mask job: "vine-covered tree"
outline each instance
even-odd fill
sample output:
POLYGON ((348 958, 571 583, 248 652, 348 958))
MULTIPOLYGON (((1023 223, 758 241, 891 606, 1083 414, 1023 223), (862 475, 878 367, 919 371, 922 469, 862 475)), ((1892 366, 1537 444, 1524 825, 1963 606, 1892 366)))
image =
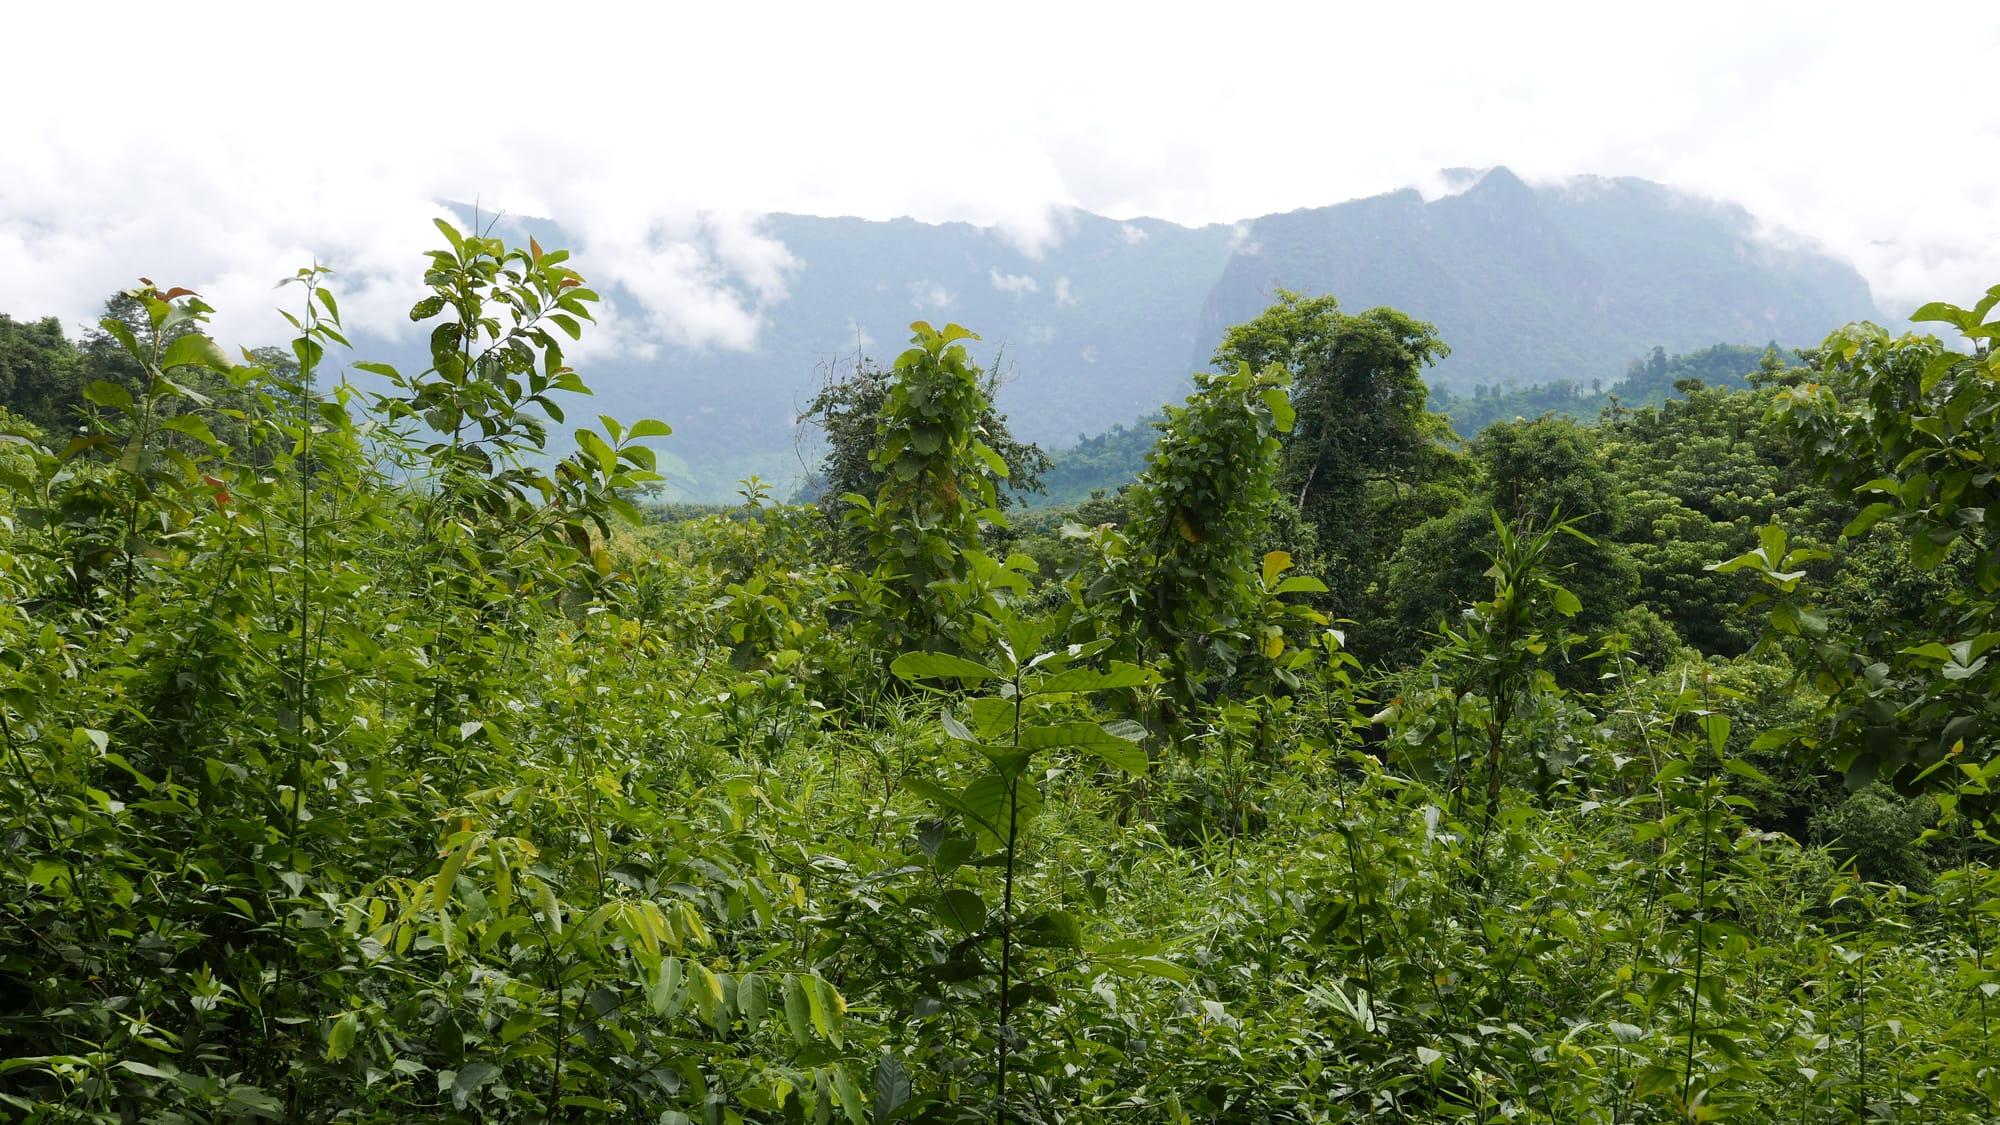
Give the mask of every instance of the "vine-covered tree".
MULTIPOLYGON (((849 492, 872 497, 883 483, 883 471, 875 459, 883 417, 897 373, 861 356, 843 376, 831 374, 799 417, 817 427, 826 440, 826 451, 797 499, 816 502, 836 525, 849 492)), ((992 406, 1001 381, 996 373, 974 369, 984 405, 976 425, 982 440, 1000 456, 1007 468, 1004 485, 995 493, 999 508, 1014 505, 1019 494, 1042 491, 1042 477, 1053 465, 1040 446, 1016 439, 1008 428, 1007 418, 992 406)), ((845 541, 850 548, 859 548, 859 538, 851 536, 845 541)))
POLYGON ((1279 289, 1278 302, 1254 320, 1231 328, 1213 357, 1218 370, 1229 371, 1242 362, 1257 371, 1274 362, 1291 373, 1296 424, 1284 444, 1284 456, 1276 487, 1316 528, 1337 610, 1352 616, 1380 564, 1407 529, 1449 509, 1461 493, 1463 461, 1448 445, 1454 438, 1445 419, 1426 410, 1428 392, 1421 372, 1450 351, 1431 325, 1385 307, 1354 315, 1342 312, 1333 296, 1312 297, 1279 289))
MULTIPOLYGON (((975 615, 986 609, 994 585, 1018 582, 1009 566, 995 564, 979 550, 982 528, 1002 523, 997 486, 1009 476, 1009 465, 988 441, 987 421, 993 417, 988 381, 960 342, 979 338, 955 323, 940 330, 916 321, 911 346, 899 356, 880 390, 880 405, 871 416, 847 408, 835 411, 843 438, 833 457, 839 471, 871 491, 850 490, 840 495, 845 521, 865 534, 860 548, 873 569, 873 585, 863 593, 863 609, 885 651, 891 654, 922 648, 950 650, 964 646, 976 631, 975 615), (859 442, 872 420, 872 439, 863 447, 859 442)), ((855 388, 856 400, 874 393, 872 388, 855 388)))

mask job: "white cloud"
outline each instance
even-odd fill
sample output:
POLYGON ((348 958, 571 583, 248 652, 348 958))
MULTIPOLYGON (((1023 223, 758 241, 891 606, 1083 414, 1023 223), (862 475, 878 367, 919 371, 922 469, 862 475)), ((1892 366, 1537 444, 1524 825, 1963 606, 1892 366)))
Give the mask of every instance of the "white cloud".
POLYGON ((1487 169, 1450 168, 1432 171, 1418 176, 1412 185, 1417 189, 1426 202, 1432 202, 1468 191, 1482 179, 1487 169))
POLYGON ((862 11, 827 5, 590 8, 550 18, 542 6, 492 0, 470 26, 457 8, 352 0, 335 15, 282 5, 229 6, 158 19, 140 4, 30 5, 8 15, 14 41, 78 47, 19 51, 10 61, 9 136, 0 161, 0 311, 87 323, 103 296, 143 274, 197 287, 224 311, 224 327, 259 342, 282 334, 267 284, 316 257, 334 266, 350 325, 404 332, 439 199, 478 199, 514 214, 552 217, 572 233, 583 273, 633 295, 602 346, 643 347, 651 339, 752 347, 800 265, 747 216, 776 211, 982 222, 1032 262, 1063 243, 1080 208, 1124 220, 1146 214, 1190 224, 1228 222, 1432 181, 1438 168, 1507 166, 1534 180, 1583 173, 1642 176, 1743 204, 1772 226, 1803 232, 1856 263, 1885 303, 1903 308, 1933 296, 1965 302, 2000 278, 2000 111, 1975 60, 2000 55, 2000 7, 1969 1, 1904 12, 1852 0, 1802 7, 1696 0, 1647 8, 1561 2, 1525 10, 1464 2, 1412 8, 1254 2, 1225 18, 1029 0, 1004 8, 891 1, 862 11), (1423 53, 1422 82, 1408 80, 1408 49, 1423 53), (1214 68, 1217 58, 1256 58, 1255 66, 1214 68), (958 80, 1001 71, 1008 82, 958 80))
POLYGON ((1074 295, 1070 279, 1065 276, 1058 278, 1054 288, 1054 297, 1058 307, 1072 307, 1079 303, 1079 299, 1074 295))
POLYGON ((1039 293, 1039 284, 1033 276, 1008 274, 995 267, 990 270, 990 279, 995 290, 1018 295, 1039 293))
POLYGON ((1146 230, 1132 223, 1127 222, 1120 225, 1120 232, 1127 244, 1135 246, 1144 242, 1150 237, 1146 230))
POLYGON ((908 289, 912 306, 920 312, 937 311, 946 310, 955 304, 956 297, 942 282, 932 279, 926 279, 921 281, 909 283, 908 289))

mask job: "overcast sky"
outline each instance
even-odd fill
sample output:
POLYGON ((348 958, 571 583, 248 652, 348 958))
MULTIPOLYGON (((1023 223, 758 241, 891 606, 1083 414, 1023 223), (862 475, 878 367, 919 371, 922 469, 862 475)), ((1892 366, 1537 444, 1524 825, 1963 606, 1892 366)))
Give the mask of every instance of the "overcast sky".
POLYGON ((418 283, 440 198, 559 220, 573 235, 585 275, 630 286, 645 306, 617 310, 598 347, 642 347, 648 339, 727 347, 749 346, 800 264, 758 228, 768 210, 996 223, 1030 253, 1060 238, 1064 208, 1205 224, 1428 184, 1442 167, 1506 164, 1533 181, 1581 173, 1640 176, 1728 200, 1855 263, 1891 312, 1937 297, 1967 304, 2000 278, 2000 4, 1340 4, 1007 3, 614 5, 385 3, 120 5, 34 1, 8 10, 7 126, 0 142, 0 311, 86 324, 105 295, 142 275, 199 289, 226 312, 225 333, 275 340, 272 281, 315 258, 336 267, 349 325, 395 330, 418 283))

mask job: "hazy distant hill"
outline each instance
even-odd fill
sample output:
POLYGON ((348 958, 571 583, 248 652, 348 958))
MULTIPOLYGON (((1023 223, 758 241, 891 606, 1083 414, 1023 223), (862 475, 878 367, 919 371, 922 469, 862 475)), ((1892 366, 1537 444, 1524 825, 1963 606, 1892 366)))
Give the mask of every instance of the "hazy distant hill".
POLYGON ((1414 188, 1349 203, 1258 218, 1203 306, 1198 357, 1205 357, 1227 327, 1262 312, 1274 287, 1337 295, 1351 310, 1386 304, 1433 322, 1454 351, 1436 370, 1434 380, 1457 388, 1620 376, 1629 362, 1656 346, 1682 353, 1719 342, 1808 344, 1849 320, 1879 317, 1865 282, 1851 267, 1809 249, 1786 248, 1758 236, 1756 219, 1741 208, 1692 198, 1645 180, 1578 177, 1560 186, 1535 188, 1499 167, 1483 174, 1454 169, 1466 190, 1427 203, 1414 188))
POLYGON ((1228 256, 1227 231, 1219 226, 1193 230, 1150 219, 1126 223, 1079 213, 1060 245, 1031 260, 994 231, 967 225, 774 215, 763 226, 803 263, 750 353, 668 353, 657 378, 638 366, 596 367, 586 374, 613 412, 661 417, 677 428, 671 444, 700 479, 696 495, 722 496, 751 471, 779 480, 799 474, 790 421, 820 383, 822 364, 861 351, 886 364, 908 346, 911 321, 958 322, 982 335, 974 351, 990 364, 996 356, 1010 381, 1001 396, 1017 434, 1045 443, 1065 444, 1184 392, 1200 308, 1228 256))
MULTIPOLYGON (((674 425, 675 493, 683 498, 727 499, 737 479, 755 472, 783 486, 801 473, 792 417, 819 383, 822 364, 858 349, 886 363, 904 348, 912 319, 960 322, 983 336, 982 357, 1004 354, 1001 405, 1019 436, 1055 447, 1130 421, 1179 396, 1227 326, 1258 314, 1277 287, 1336 295, 1351 310, 1386 304, 1435 323, 1453 351, 1434 376, 1453 388, 1621 377, 1628 363, 1657 345, 1678 353, 1718 343, 1805 345, 1852 318, 1878 317, 1865 282, 1848 266, 1811 249, 1785 249, 1757 235, 1756 220, 1740 208, 1694 199, 1648 181, 1583 177, 1560 186, 1532 187, 1502 168, 1485 174, 1457 173, 1464 191, 1427 202, 1414 190, 1202 229, 1072 212, 1058 245, 1032 257, 994 230, 958 224, 773 215, 762 226, 801 263, 751 352, 662 348, 651 360, 592 361, 583 372, 598 394, 585 413, 660 417, 674 425)), ((533 223, 545 243, 564 244, 560 231, 533 223)))

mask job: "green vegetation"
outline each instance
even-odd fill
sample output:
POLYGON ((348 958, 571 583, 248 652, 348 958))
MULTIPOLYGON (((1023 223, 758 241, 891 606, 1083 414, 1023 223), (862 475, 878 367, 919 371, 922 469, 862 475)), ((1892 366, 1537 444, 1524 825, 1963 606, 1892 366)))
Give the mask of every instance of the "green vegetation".
POLYGON ((1768 357, 1779 362, 1775 343, 1762 348, 1720 344, 1691 353, 1668 356, 1663 347, 1655 346, 1647 358, 1632 361, 1623 379, 1607 387, 1594 378, 1588 391, 1572 379, 1558 379, 1526 387, 1474 385, 1469 395, 1441 388, 1432 393, 1433 408, 1450 419, 1459 433, 1476 433, 1495 422, 1536 418, 1552 414, 1588 419, 1603 413, 1659 404, 1674 396, 1678 388, 1690 381, 1729 389, 1742 381, 1768 357))
POLYGON ((198 295, 144 282, 101 325, 116 365, 40 326, 0 322, 10 407, 0 467, 0 1106, 22 1122, 1361 1122, 1985 1122, 2000 1116, 2000 884, 1991 832, 2000 568, 1989 531, 2000 287, 1973 308, 1929 307, 1971 350, 1855 326, 1791 369, 1771 357, 1746 388, 1705 387, 1586 426, 1562 417, 1496 423, 1459 448, 1416 377, 1442 342, 1411 317, 1289 295, 1240 327, 1159 428, 1132 487, 1067 508, 1002 514, 999 489, 1018 472, 962 326, 914 324, 912 346, 837 407, 835 506, 777 505, 754 479, 730 511, 639 510, 667 426, 605 417, 554 438, 583 379, 563 359, 598 299, 563 254, 443 226, 412 316, 430 329, 423 369, 362 362, 379 394, 324 377, 347 340, 328 276, 300 271, 290 347, 229 358, 208 338, 198 295))

